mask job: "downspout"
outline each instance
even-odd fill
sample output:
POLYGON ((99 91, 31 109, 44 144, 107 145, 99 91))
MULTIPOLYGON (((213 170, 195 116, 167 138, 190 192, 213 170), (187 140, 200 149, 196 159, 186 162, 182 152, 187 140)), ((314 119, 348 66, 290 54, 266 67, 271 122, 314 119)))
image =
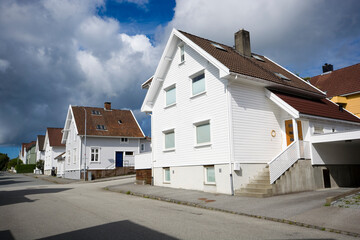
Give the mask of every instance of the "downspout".
POLYGON ((153 128, 152 113, 148 113, 146 114, 150 116, 151 126, 151 144, 150 142, 151 146, 151 185, 154 186, 154 166, 153 162, 154 158, 153 155, 154 157, 153 146, 153 133, 152 135, 153 131, 153 128))
POLYGON ((227 80, 226 83, 226 94, 228 109, 228 135, 230 155, 229 162, 229 170, 231 193, 231 195, 234 195, 234 185, 233 174, 233 170, 234 154, 233 137, 233 133, 232 114, 232 107, 231 98, 229 90, 229 80, 227 80))

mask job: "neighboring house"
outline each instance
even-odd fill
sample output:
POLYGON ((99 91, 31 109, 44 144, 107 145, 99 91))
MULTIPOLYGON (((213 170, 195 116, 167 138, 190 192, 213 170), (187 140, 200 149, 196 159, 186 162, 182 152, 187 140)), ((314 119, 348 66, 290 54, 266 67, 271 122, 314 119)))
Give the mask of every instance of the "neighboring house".
POLYGON ((37 137, 36 146, 36 150, 35 148, 36 154, 36 162, 38 162, 40 160, 44 160, 45 158, 44 144, 45 136, 43 135, 38 135, 37 137))
POLYGON ((30 164, 35 164, 36 162, 36 143, 37 142, 33 141, 31 142, 27 144, 26 144, 25 148, 26 154, 26 162, 23 163, 30 164))
POLYGON ((323 91, 325 91, 327 95, 331 100, 347 110, 353 113, 360 118, 360 63, 333 71, 333 66, 330 64, 326 64, 322 67, 323 69, 323 74, 310 78, 310 82, 315 86, 323 91))
POLYGON ((62 128, 47 128, 47 129, 44 142, 45 159, 44 166, 44 174, 47 175, 55 175, 56 173, 57 165, 57 161, 55 158, 65 151, 65 145, 61 143, 62 135, 63 135, 62 130, 62 128))
POLYGON ((134 116, 131 110, 123 110, 111 109, 111 102, 105 102, 104 108, 73 106, 69 106, 64 128, 64 134, 61 142, 66 145, 65 169, 64 178, 78 179, 83 178, 83 168, 94 178, 98 178, 125 174, 133 170, 134 162, 134 155, 139 154, 140 151, 150 151, 147 141, 144 140, 145 136, 134 116))
POLYGON ((236 193, 248 196, 265 196, 328 187, 328 179, 331 186, 360 185, 359 177, 360 169, 359 149, 360 143, 360 119, 346 111, 339 111, 338 106, 325 98, 326 94, 266 57, 251 53, 249 32, 241 30, 235 34, 235 48, 173 29, 154 75, 143 84, 143 88, 148 88, 141 110, 152 115, 152 144, 151 163, 144 168, 151 166, 154 185, 231 194, 236 193))
POLYGON ((62 177, 62 179, 65 175, 65 156, 66 152, 64 152, 59 155, 55 157, 55 159, 57 163, 57 167, 56 176, 58 177, 62 177))
POLYGON ((26 152, 25 148, 26 150, 26 144, 28 143, 23 143, 22 142, 21 147, 19 154, 19 159, 22 160, 23 163, 26 163, 26 152))

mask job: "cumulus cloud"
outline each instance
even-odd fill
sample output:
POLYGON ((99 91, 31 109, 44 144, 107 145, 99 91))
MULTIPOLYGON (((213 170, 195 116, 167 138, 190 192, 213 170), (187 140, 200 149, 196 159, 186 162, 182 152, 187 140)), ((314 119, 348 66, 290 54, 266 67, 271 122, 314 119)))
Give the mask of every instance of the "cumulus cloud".
POLYGON ((315 1, 305 0, 243 0, 239 1, 229 0, 218 1, 214 0, 183 0, 177 1, 174 18, 168 27, 167 32, 173 27, 233 46, 233 33, 243 28, 250 31, 252 51, 257 53, 266 55, 294 71, 304 74, 319 74, 321 70, 321 65, 327 62, 332 63, 338 68, 359 62, 360 34, 360 2, 356 0, 339 1, 333 0, 321 0, 315 1))
POLYGON ((157 59, 161 53, 158 47, 154 47, 145 35, 130 36, 121 31, 121 24, 115 19, 97 16, 97 11, 105 5, 103 1, 39 0, 35 1, 0 1, 0 8, 0 117, 0 144, 17 144, 35 139, 37 134, 43 134, 47 127, 63 127, 68 105, 102 106, 104 101, 111 101, 114 108, 123 108, 140 109, 145 93, 140 87, 142 82, 152 75, 157 63, 157 59))

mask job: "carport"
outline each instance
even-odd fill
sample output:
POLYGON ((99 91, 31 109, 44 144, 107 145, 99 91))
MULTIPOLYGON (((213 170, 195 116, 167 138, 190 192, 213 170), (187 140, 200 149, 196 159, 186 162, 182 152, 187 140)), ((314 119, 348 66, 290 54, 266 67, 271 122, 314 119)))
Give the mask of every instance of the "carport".
POLYGON ((311 157, 313 166, 322 172, 323 182, 324 187, 360 187, 360 130, 355 131, 320 134, 311 136, 311 157))

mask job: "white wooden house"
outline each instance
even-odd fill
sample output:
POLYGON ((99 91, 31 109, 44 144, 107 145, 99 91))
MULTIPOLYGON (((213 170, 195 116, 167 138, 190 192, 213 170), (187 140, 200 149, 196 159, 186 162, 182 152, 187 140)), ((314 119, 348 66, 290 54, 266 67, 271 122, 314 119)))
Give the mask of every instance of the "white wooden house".
POLYGON ((39 135, 37 136, 36 145, 36 162, 40 161, 38 160, 43 160, 45 159, 45 155, 44 146, 45 136, 43 135, 39 135))
POLYGON ((360 132, 356 132, 360 125, 360 119, 327 100, 325 93, 321 91, 266 57, 251 53, 249 32, 242 30, 235 34, 235 48, 173 29, 154 75, 143 84, 143 88, 148 88, 141 111, 152 114, 152 146, 151 161, 153 181, 156 186, 191 189, 230 194, 237 193, 249 196, 264 196, 289 192, 309 190, 324 187, 329 176, 332 186, 350 184, 355 182, 344 180, 344 176, 353 175, 360 171, 360 160, 355 154, 359 157, 360 132), (313 138, 327 133, 326 139, 330 141, 335 152, 330 159, 326 152, 327 144, 319 138, 316 144, 311 143, 313 138), (332 163, 334 168, 329 174, 325 172, 332 163), (345 157, 342 151, 344 147, 348 153, 345 157), (290 166, 295 166, 295 170, 289 171, 290 166), (351 172, 354 166, 358 170, 351 172))
POLYGON ((146 140, 144 143, 145 136, 131 110, 123 110, 111 109, 111 102, 105 102, 104 108, 73 106, 69 106, 64 128, 64 134, 62 139, 62 143, 66 144, 65 165, 64 176, 67 178, 78 179, 83 178, 82 172, 85 167, 87 175, 91 174, 92 179, 124 174, 134 170, 134 155, 139 154, 140 151, 149 151, 150 149, 146 150, 146 140))
POLYGON ((45 175, 49 175, 56 174, 57 164, 57 160, 54 158, 65 151, 65 145, 61 143, 62 135, 62 128, 47 128, 44 143, 44 149, 45 153, 44 172, 45 175))

